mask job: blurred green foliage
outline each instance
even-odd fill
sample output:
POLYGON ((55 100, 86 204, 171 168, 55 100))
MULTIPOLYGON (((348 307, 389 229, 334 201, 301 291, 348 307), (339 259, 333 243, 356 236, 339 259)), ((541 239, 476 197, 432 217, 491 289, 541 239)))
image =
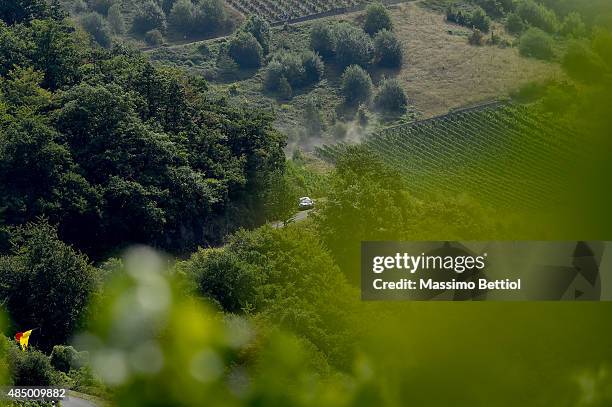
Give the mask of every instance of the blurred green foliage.
POLYGON ((54 345, 49 358, 51 365, 55 369, 60 372, 69 373, 71 369, 79 369, 88 364, 88 354, 84 352, 77 352, 72 346, 54 345))
MULTIPOLYGON (((166 270, 166 261, 148 249, 136 249, 127 255, 125 262, 126 272, 111 283, 91 331, 76 338, 75 346, 90 350, 93 370, 112 386, 115 404, 120 405, 224 405, 295 405, 312 406, 361 405, 359 394, 362 386, 349 385, 348 380, 358 385, 359 380, 328 371, 326 358, 320 354, 324 339, 317 327, 338 312, 348 310, 324 311, 344 296, 331 281, 326 283, 334 269, 327 259, 309 259, 307 264, 303 264, 305 253, 291 261, 282 254, 289 250, 299 255, 298 246, 309 253, 321 255, 322 251, 292 238, 299 230, 288 232, 263 229, 256 233, 242 232, 237 235, 226 250, 239 253, 245 267, 250 266, 263 277, 261 306, 269 310, 263 314, 281 321, 283 326, 311 330, 298 336, 281 332, 262 317, 224 314, 214 311, 197 300, 183 295, 166 270), (318 266, 323 273, 319 284, 310 280, 315 276, 306 269, 318 266), (284 233, 292 235, 280 239, 284 233), (308 336, 319 343, 309 341, 308 336), (284 245, 285 251, 277 250, 284 245)), ((211 260, 207 254, 199 254, 178 268, 189 276, 201 264, 211 260)), ((337 327, 329 319, 325 329, 336 331, 337 327)), ((340 350, 333 349, 328 357, 337 359, 340 350)))
POLYGON ((559 22, 555 12, 547 8, 543 5, 533 0, 520 0, 517 4, 516 9, 516 13, 527 23, 532 26, 540 29, 551 34, 556 32, 559 26, 559 22))
POLYGON ((459 197, 431 196, 424 199, 417 199, 410 194, 410 186, 397 171, 391 168, 371 154, 364 146, 349 147, 346 152, 336 164, 336 170, 332 177, 330 189, 322 209, 315 214, 319 234, 334 257, 336 262, 353 283, 357 283, 360 271, 360 241, 406 240, 474 240, 490 238, 499 226, 494 213, 467 197, 459 197))
POLYGON ((519 50, 520 54, 526 57, 532 57, 544 60, 551 60, 554 56, 554 42, 552 37, 544 31, 537 28, 531 28, 522 34, 519 40, 519 50))
POLYGON ((612 132, 612 118, 608 112, 612 102, 612 24, 608 29, 600 28, 596 29, 590 41, 575 42, 569 48, 563 60, 563 66, 567 73, 578 83, 574 86, 569 87, 563 92, 549 95, 549 99, 555 100, 568 101, 565 105, 564 116, 578 128, 583 130, 580 134, 582 143, 591 147, 592 155, 586 162, 582 162, 572 179, 568 181, 567 195, 570 203, 565 214, 581 214, 568 218, 568 229, 577 235, 609 240, 612 229, 612 220, 608 213, 612 203, 612 194, 606 185, 609 184, 607 174, 612 173, 612 142, 609 136, 612 132))
POLYGON ((215 301, 226 311, 254 315, 298 335, 314 345, 323 354, 327 363, 346 369, 351 364, 351 343, 355 335, 353 328, 351 310, 355 308, 352 298, 355 294, 345 282, 344 278, 310 228, 290 227, 276 229, 265 227, 252 232, 242 231, 234 235, 223 249, 213 249, 201 250, 188 261, 180 264, 178 268, 187 276, 194 279, 198 293, 215 301))

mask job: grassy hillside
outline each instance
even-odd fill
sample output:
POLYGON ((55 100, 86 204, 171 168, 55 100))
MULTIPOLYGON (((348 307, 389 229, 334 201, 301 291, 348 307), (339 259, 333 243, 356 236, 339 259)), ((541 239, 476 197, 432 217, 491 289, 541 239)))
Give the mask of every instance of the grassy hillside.
MULTIPOLYGON (((481 46, 469 46, 467 39, 470 29, 446 22, 443 15, 429 10, 417 4, 404 4, 392 11, 397 31, 404 44, 408 62, 397 76, 405 85, 417 109, 427 118, 444 113, 451 109, 501 97, 527 83, 562 75, 559 64, 521 57, 515 47, 481 46)), ((503 28, 497 25, 494 29, 501 35, 503 28)))

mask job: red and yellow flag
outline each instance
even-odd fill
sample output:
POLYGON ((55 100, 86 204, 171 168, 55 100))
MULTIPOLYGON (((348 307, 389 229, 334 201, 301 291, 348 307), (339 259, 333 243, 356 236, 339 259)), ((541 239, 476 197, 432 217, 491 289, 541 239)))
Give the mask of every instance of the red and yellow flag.
POLYGON ((15 339, 20 345, 23 351, 25 351, 26 350, 28 346, 29 338, 32 332, 32 330, 28 330, 28 331, 16 333, 15 338, 15 339))

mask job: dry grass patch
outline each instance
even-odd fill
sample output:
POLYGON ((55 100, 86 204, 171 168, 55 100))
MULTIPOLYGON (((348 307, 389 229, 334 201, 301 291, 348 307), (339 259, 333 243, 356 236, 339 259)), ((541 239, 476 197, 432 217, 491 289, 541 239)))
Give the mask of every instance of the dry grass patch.
POLYGON ((554 77, 560 78, 563 74, 558 64, 545 62, 521 57, 516 48, 501 48, 497 46, 473 46, 468 44, 467 37, 470 31, 462 27, 446 22, 444 15, 424 8, 417 3, 405 3, 395 8, 391 11, 397 35, 404 45, 405 55, 404 68, 397 74, 397 78, 404 84, 408 94, 416 107, 426 118, 445 113, 451 109, 505 96, 525 84, 554 77))

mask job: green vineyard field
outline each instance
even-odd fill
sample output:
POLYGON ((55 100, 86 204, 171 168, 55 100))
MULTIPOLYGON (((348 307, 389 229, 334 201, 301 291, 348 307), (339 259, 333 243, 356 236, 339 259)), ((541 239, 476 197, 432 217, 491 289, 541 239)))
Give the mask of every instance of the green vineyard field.
MULTIPOLYGON (((365 140, 362 144, 381 160, 396 170, 405 178, 410 189, 416 196, 439 193, 459 195, 466 193, 488 203, 504 206, 544 207, 560 196, 563 181, 571 175, 572 164, 587 158, 583 146, 579 147, 575 131, 556 122, 550 117, 536 114, 526 107, 505 105, 462 111, 423 121, 387 128, 365 140)), ((335 162, 349 146, 345 144, 323 145, 316 149, 316 154, 326 161, 335 162)))
POLYGON ((245 15, 258 15, 272 23, 285 21, 324 13, 341 9, 350 9, 366 2, 365 0, 228 0, 229 4, 245 15))

